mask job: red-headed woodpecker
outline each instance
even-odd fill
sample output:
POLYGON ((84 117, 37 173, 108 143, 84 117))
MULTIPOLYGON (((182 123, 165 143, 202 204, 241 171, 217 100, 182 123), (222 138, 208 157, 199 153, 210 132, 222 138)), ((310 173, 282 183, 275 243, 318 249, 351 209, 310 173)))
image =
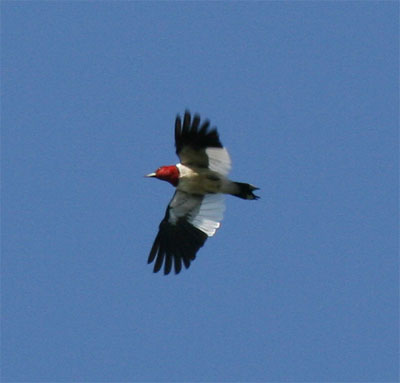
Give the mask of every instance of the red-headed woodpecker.
POLYGON ((231 167, 231 161, 227 150, 222 146, 216 128, 209 130, 209 120, 205 120, 200 127, 200 116, 195 114, 192 121, 190 113, 186 111, 182 122, 180 116, 176 116, 175 127, 175 140, 176 152, 182 162, 175 165, 159 167, 154 173, 149 173, 146 177, 154 177, 171 183, 176 189, 175 193, 166 210, 165 216, 159 226, 159 230, 149 255, 148 263, 155 261, 154 272, 158 272, 164 264, 164 274, 169 274, 174 260, 174 267, 176 275, 180 272, 183 264, 187 269, 195 258, 197 252, 204 244, 207 238, 213 236, 220 225, 225 208, 223 194, 229 194, 243 199, 254 200, 260 198, 252 193, 259 188, 249 184, 231 181, 227 176, 231 167))

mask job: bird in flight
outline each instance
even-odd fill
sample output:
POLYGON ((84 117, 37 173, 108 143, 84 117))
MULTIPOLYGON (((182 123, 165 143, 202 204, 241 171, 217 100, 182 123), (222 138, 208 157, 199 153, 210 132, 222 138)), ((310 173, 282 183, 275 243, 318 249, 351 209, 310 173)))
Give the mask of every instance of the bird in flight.
POLYGON ((236 182, 229 180, 227 176, 231 167, 231 161, 227 149, 222 146, 216 128, 209 130, 210 122, 206 119, 200 126, 200 116, 196 113, 192 119, 189 111, 185 111, 182 124, 181 116, 177 116, 175 122, 175 141, 176 153, 180 160, 179 164, 167 166, 161 166, 154 172, 147 175, 147 177, 154 177, 172 184, 176 189, 175 193, 166 210, 165 216, 159 226, 159 230, 152 247, 148 259, 148 263, 155 261, 153 272, 159 272, 164 263, 164 275, 169 274, 174 263, 174 270, 177 275, 182 269, 182 263, 187 269, 195 258, 198 251, 204 244, 207 238, 213 236, 220 225, 225 208, 223 194, 229 194, 243 199, 254 200, 260 198, 252 193, 257 187, 247 183, 236 182))

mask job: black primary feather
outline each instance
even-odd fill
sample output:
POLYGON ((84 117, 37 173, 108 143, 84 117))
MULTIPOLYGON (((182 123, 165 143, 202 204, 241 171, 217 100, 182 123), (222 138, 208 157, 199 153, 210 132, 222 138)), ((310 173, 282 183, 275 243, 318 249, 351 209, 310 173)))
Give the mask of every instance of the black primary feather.
POLYGON ((206 119, 199 128, 200 122, 200 116, 196 113, 191 121, 191 116, 189 111, 185 111, 183 122, 183 127, 182 124, 181 117, 178 115, 175 122, 175 139, 176 153, 179 154, 183 147, 187 146, 195 150, 205 149, 208 147, 214 147, 221 148, 223 147, 220 141, 218 133, 215 128, 209 130, 210 122, 206 119))
POLYGON ((195 259, 197 251, 203 246, 208 236, 200 230, 193 226, 183 217, 178 219, 176 223, 169 222, 169 211, 170 207, 168 206, 165 216, 159 226, 159 231, 154 242, 148 258, 148 263, 152 263, 155 259, 154 270, 155 273, 161 270, 164 264, 164 274, 166 275, 170 273, 173 264, 176 275, 182 270, 182 261, 186 269, 189 268, 191 262, 195 259))

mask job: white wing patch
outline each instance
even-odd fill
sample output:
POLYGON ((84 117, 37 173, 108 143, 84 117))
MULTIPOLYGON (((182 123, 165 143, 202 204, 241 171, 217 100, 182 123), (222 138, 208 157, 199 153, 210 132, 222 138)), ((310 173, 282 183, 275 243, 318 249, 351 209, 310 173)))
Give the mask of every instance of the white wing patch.
POLYGON ((188 221, 194 226, 205 233, 206 235, 210 237, 214 235, 216 231, 220 226, 220 221, 222 221, 225 208, 224 198, 222 194, 206 194, 203 198, 199 207, 194 211, 189 214, 188 221))
POLYGON ((173 224, 177 223, 179 218, 186 218, 189 223, 206 234, 209 237, 213 236, 220 225, 223 218, 223 214, 225 210, 225 206, 223 194, 207 194, 203 196, 199 196, 180 191, 178 190, 169 205, 169 222, 173 224))
POLYGON ((225 176, 228 174, 231 168, 231 160, 228 152, 226 148, 221 148, 209 147, 205 150, 208 157, 209 167, 210 170, 217 172, 225 176))
POLYGON ((191 212, 199 209, 201 202, 201 196, 198 197, 178 190, 175 194, 169 206, 169 212, 170 214, 169 221, 174 224, 176 223, 178 219, 187 215, 191 212))

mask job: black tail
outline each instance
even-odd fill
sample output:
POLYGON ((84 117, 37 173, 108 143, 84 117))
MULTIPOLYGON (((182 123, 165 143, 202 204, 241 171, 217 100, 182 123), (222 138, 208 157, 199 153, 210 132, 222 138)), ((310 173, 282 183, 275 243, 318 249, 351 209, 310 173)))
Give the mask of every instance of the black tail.
POLYGON ((243 199, 254 200, 259 199, 259 196, 254 195, 252 191, 260 189, 250 184, 237 182, 234 182, 234 184, 237 188, 237 192, 231 194, 233 195, 243 199))

